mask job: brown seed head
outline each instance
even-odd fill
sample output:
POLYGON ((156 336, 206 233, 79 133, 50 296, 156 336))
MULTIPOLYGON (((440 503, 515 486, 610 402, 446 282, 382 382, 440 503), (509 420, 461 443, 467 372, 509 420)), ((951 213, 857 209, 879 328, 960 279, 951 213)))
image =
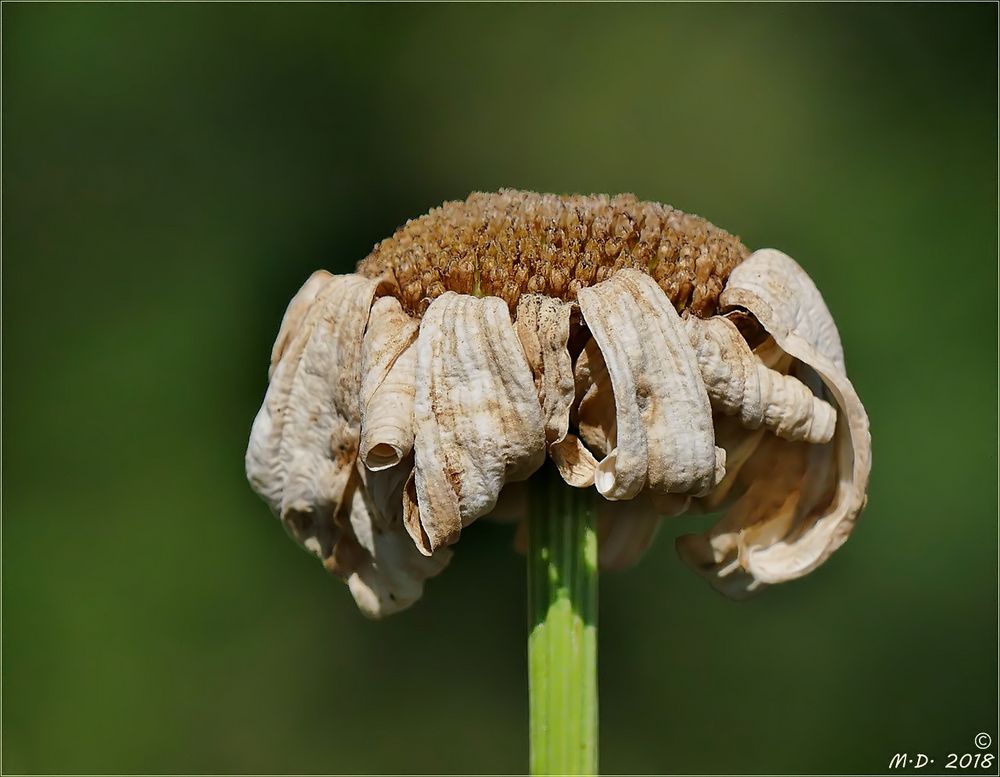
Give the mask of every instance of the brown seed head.
POLYGON ((358 266, 358 273, 368 277, 386 276, 395 282, 394 294, 410 314, 421 315, 434 298, 449 290, 472 295, 502 297, 513 312, 522 293, 537 293, 572 301, 580 288, 598 283, 624 268, 635 268, 652 276, 678 310, 688 309, 702 318, 716 313, 719 295, 732 269, 750 253, 739 239, 701 218, 658 203, 640 201, 633 195, 560 196, 507 189, 496 193, 473 193, 464 201, 451 201, 400 227, 391 238, 381 241, 358 266))

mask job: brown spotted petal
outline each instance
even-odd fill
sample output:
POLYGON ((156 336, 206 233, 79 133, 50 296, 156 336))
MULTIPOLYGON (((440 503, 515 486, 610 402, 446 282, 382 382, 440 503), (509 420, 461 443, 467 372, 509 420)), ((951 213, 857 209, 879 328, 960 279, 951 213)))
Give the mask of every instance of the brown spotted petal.
POLYGON ((340 506, 356 461, 359 430, 360 349, 377 282, 357 275, 334 276, 318 293, 296 334, 292 338, 278 364, 251 435, 247 456, 247 472, 252 485, 278 512, 295 539, 319 556, 331 553, 330 542, 336 543, 334 518, 340 506))
POLYGON ((415 474, 404 490, 404 521, 415 543, 426 555, 457 540, 462 528, 493 509, 505 481, 526 479, 541 465, 546 450, 543 417, 529 365, 512 326, 507 306, 499 297, 479 298, 447 291, 432 301, 421 322, 417 343, 416 393, 414 408, 415 438, 415 474))
POLYGON ((565 482, 576 487, 589 487, 593 482, 597 461, 576 436, 568 432, 571 412, 575 399, 574 367, 568 348, 575 305, 541 295, 526 294, 521 296, 516 313, 515 328, 534 378, 543 414, 546 440, 550 455, 565 482))
POLYGON ((844 370, 843 354, 836 327, 822 298, 804 271, 790 257, 770 249, 756 252, 734 271, 722 296, 723 306, 743 308, 753 314, 784 351, 799 361, 795 369, 799 379, 832 398, 839 410, 834 440, 826 445, 800 445, 780 440, 753 455, 763 461, 767 474, 760 475, 760 485, 738 500, 724 520, 727 525, 744 527, 736 532, 736 562, 710 563, 712 558, 730 558, 710 536, 682 540, 682 555, 715 579, 727 592, 752 590, 763 583, 775 583, 797 578, 815 569, 847 539, 865 502, 871 461, 868 417, 844 370), (800 473, 791 484, 786 479, 796 472, 800 473), (738 571, 738 575, 728 582, 724 579, 738 571))
POLYGON ((684 321, 691 343, 697 354, 699 366, 713 409, 738 418, 747 429, 765 428, 783 438, 818 443, 828 442, 832 438, 836 421, 836 412, 830 404, 815 396, 808 387, 794 378, 766 367, 755 355, 734 324, 722 316, 704 320, 692 317, 684 321))
POLYGON ((370 470, 382 470, 397 465, 413 449, 413 411, 416 353, 415 344, 419 323, 403 312, 398 300, 389 296, 378 299, 373 305, 361 352, 361 371, 362 377, 360 401, 362 422, 359 454, 362 461, 370 470))
POLYGON ((715 448, 711 410, 696 358, 678 314, 661 289, 646 273, 625 269, 605 281, 579 291, 578 298, 582 313, 604 358, 614 392, 616 422, 608 441, 611 448, 598 465, 595 483, 599 492, 608 499, 631 499, 647 484, 654 491, 697 495, 707 493, 723 475, 724 451, 715 448))

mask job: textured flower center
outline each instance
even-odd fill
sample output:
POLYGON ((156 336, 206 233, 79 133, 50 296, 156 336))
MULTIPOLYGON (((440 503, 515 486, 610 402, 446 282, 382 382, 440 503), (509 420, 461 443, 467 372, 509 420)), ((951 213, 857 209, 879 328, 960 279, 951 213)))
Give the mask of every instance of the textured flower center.
POLYGON ((431 301, 448 290, 466 294, 501 297, 513 312, 522 293, 534 293, 575 301, 578 290, 598 283, 627 267, 649 273, 679 311, 689 309, 699 317, 711 316, 716 310, 719 296, 731 271, 750 253, 738 238, 700 218, 658 203, 640 201, 633 195, 562 196, 502 189, 499 193, 474 193, 466 200, 449 202, 400 227, 392 237, 380 242, 358 266, 358 273, 367 277, 390 276, 396 281, 395 295, 408 313, 421 316, 431 301))

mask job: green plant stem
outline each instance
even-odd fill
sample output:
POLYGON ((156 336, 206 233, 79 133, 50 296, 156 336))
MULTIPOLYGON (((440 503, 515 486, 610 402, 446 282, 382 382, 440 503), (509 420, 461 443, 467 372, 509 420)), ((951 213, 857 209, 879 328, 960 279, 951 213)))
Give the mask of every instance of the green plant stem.
POLYGON ((544 479, 544 490, 535 494, 529 518, 528 545, 529 630, 528 646, 531 773, 538 775, 579 775, 598 774, 597 638, 597 540, 592 490, 567 487, 557 476, 544 479))

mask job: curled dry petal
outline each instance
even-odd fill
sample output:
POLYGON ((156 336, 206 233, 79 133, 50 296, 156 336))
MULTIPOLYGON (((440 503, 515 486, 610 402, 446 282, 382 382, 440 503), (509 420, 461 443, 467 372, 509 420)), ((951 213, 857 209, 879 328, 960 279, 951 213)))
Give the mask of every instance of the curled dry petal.
POLYGON ((283 316, 277 336, 272 348, 268 377, 271 378, 276 367, 294 334, 299 331, 307 314, 320 291, 329 281, 333 276, 325 270, 317 270, 305 282, 289 303, 283 316))
MULTIPOLYGON (((605 281, 579 291, 578 298, 582 313, 604 358, 614 393, 616 424, 606 444, 611 448, 598 465, 595 483, 599 492, 608 499, 631 499, 647 484, 654 491, 697 495, 709 492, 724 472, 724 451, 715 448, 711 411, 697 362, 678 314, 661 289, 645 273, 625 269, 605 281)), ((581 423, 584 411, 581 401, 581 423)))
POLYGON ((765 431, 763 427, 751 430, 744 428, 735 418, 728 416, 716 416, 715 423, 716 443, 726 451, 726 474, 710 493, 695 501, 697 508, 704 512, 716 511, 741 494, 738 489, 734 489, 744 465, 750 460, 765 436, 765 431))
POLYGON ((360 400, 362 420, 359 456, 371 471, 396 466, 412 449, 414 436, 413 425, 413 411, 416 351, 413 346, 418 330, 418 322, 403 312, 398 300, 389 296, 378 299, 373 306, 362 346, 361 359, 362 378, 360 400))
MULTIPOLYGON (((283 318, 281 330, 272 349, 272 365, 269 384, 264 401, 254 421, 246 454, 246 470, 251 486, 268 504, 275 513, 280 512, 287 464, 279 457, 279 448, 284 434, 290 391, 297 378, 303 352, 321 315, 323 306, 332 290, 329 285, 314 295, 312 290, 298 293, 283 318), (316 303, 304 310, 308 298, 316 303)), ((311 286, 315 290, 315 272, 303 287, 311 286)))
POLYGON ((690 341, 697 354, 699 367, 713 408, 727 415, 736 415, 748 430, 763 427, 786 439, 820 443, 827 442, 832 438, 836 422, 836 412, 831 405, 814 395, 807 386, 792 377, 768 368, 756 357, 734 324, 722 316, 704 320, 692 317, 684 320, 690 341))
POLYGON ((312 553, 332 558, 338 534, 334 521, 353 471, 358 445, 361 342, 378 282, 356 275, 335 276, 321 288, 298 329, 284 349, 253 427, 246 457, 248 480, 280 516, 291 534, 312 553))
MULTIPOLYGON (((407 608, 419 599, 422 593, 424 580, 441 572, 451 559, 451 550, 444 547, 428 558, 417 550, 401 522, 383 514, 373 494, 372 476, 385 482, 385 472, 370 473, 359 467, 359 478, 351 496, 350 523, 354 541, 362 552, 356 555, 352 568, 346 576, 350 590, 362 612, 370 617, 380 618, 407 608)), ((397 477, 394 498, 385 501, 401 504, 403 479, 397 477)))
POLYGON ((375 508, 374 516, 376 520, 382 520, 387 525, 395 523, 402 525, 403 511, 403 488, 413 469, 413 457, 412 452, 396 466, 371 471, 362 466, 366 488, 370 499, 375 508))
POLYGON ((590 338, 577 360, 575 371, 576 392, 580 399, 577 415, 577 423, 581 438, 589 448, 595 451, 602 457, 606 456, 614 446, 617 423, 617 414, 614 390, 605 360, 596 341, 590 338))
POLYGON ((742 598, 760 588, 762 582, 742 567, 747 550, 756 542, 779 539, 793 528, 797 520, 814 506, 803 501, 800 485, 806 471, 808 455, 807 444, 789 442, 766 434, 755 453, 736 477, 743 492, 725 514, 705 535, 684 535, 677 540, 677 548, 682 558, 704 575, 722 592, 734 598, 742 598))
POLYGON ((597 467, 597 460, 578 437, 574 434, 568 433, 562 440, 550 444, 549 453, 561 477, 568 485, 578 488, 587 488, 593 485, 597 467))
POLYGON ((414 408, 415 438, 415 474, 404 490, 404 521, 416 545, 426 554, 455 541, 463 527, 492 510, 505 481, 525 479, 541 465, 546 451, 543 418, 529 366, 503 300, 494 297, 480 298, 448 292, 434 299, 423 316, 417 341, 416 394, 414 408))
POLYGON ((723 306, 743 308, 753 314, 784 351, 800 362, 796 370, 800 379, 822 391, 818 378, 839 408, 835 435, 831 444, 806 446, 776 439, 754 453, 753 462, 761 460, 766 469, 731 509, 720 525, 704 536, 682 537, 678 547, 682 555, 728 593, 747 592, 764 583, 775 583, 797 578, 813 570, 846 540, 865 501, 871 461, 868 417, 845 371, 839 336, 825 303, 804 271, 790 257, 770 249, 756 252, 734 271, 722 296, 723 306))
POLYGON ((793 362, 793 358, 781 349, 772 336, 768 336, 764 341, 754 349, 754 354, 763 365, 768 368, 783 374, 787 373, 793 362))
POLYGON ((573 363, 568 349, 575 305, 541 295, 525 294, 520 297, 516 313, 515 328, 534 378, 543 414, 546 440, 550 455, 565 482, 574 487, 588 487, 593 484, 597 461, 575 435, 568 432, 571 412, 575 399, 575 385, 573 363))
POLYGON ((572 360, 567 347, 570 335, 572 304, 538 294, 526 294, 521 296, 516 312, 515 329, 533 375, 543 413, 546 441, 550 443, 563 439, 567 433, 575 389, 572 360))

